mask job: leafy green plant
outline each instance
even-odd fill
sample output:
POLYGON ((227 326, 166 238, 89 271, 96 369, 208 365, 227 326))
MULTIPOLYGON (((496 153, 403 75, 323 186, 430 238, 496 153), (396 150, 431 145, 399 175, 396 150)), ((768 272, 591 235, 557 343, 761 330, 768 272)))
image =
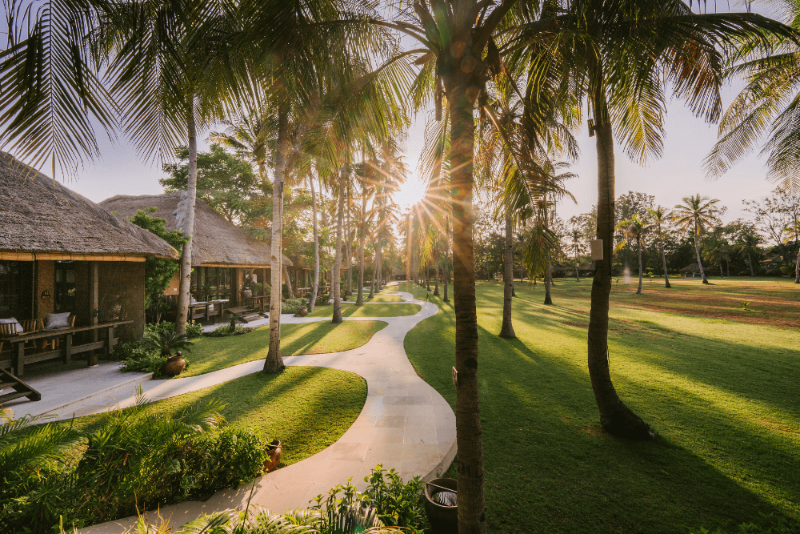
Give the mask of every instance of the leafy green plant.
MULTIPOLYGON (((165 321, 159 323, 149 324, 145 326, 145 337, 148 333, 175 332, 175 324, 171 322, 165 321)), ((193 321, 187 321, 186 334, 189 339, 200 337, 203 333, 203 327, 199 322, 193 321)))
POLYGON ((133 358, 127 358, 122 361, 123 366, 121 370, 124 372, 138 372, 153 373, 153 378, 159 378, 162 373, 163 367, 167 360, 165 356, 160 355, 157 350, 148 350, 133 358))
POLYGON ((296 298, 294 299, 288 299, 282 303, 281 312, 285 314, 297 314, 301 307, 307 307, 308 301, 304 298, 296 298))
POLYGON ((238 325, 224 325, 217 328, 211 332, 204 333, 204 336, 209 337, 224 337, 234 335, 240 335, 251 332, 254 329, 238 325))
POLYGON ((404 484, 399 474, 393 468, 387 472, 379 464, 365 480, 369 484, 364 493, 377 512, 378 517, 386 526, 404 527, 411 534, 421 534, 425 528, 427 522, 424 510, 424 499, 423 495, 424 483, 418 476, 404 484))
POLYGON ((747 312, 751 310, 748 308, 749 302, 745 301, 744 301, 741 302, 742 310, 743 311, 747 312))
POLYGON ((172 352, 177 350, 190 351, 193 342, 189 340, 187 334, 178 334, 177 332, 164 329, 165 330, 146 332, 143 342, 145 347, 157 350, 163 356, 170 356, 172 352))

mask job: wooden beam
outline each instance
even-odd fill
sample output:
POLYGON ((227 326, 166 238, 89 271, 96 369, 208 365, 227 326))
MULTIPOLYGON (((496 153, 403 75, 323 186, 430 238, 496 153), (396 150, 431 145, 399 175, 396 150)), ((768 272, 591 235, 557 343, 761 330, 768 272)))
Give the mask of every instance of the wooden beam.
MULTIPOLYGON (((90 307, 90 326, 96 326, 99 321, 99 270, 97 262, 90 262, 90 269, 89 299, 90 307)), ((88 356, 88 366, 94 366, 98 364, 98 357, 95 351, 91 351, 88 356)), ((98 341, 98 329, 93 329, 91 334, 93 343, 98 341)))
POLYGON ((0 251, 0 260, 21 261, 109 261, 132 262, 144 262, 147 258, 146 256, 111 254, 89 254, 67 253, 45 252, 32 252, 0 251))

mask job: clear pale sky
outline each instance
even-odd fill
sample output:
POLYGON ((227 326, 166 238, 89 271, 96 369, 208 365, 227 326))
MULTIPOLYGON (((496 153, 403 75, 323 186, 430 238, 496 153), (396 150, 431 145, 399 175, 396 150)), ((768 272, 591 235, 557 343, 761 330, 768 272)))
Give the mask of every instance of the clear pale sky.
MULTIPOLYGON (((720 179, 711 182, 703 175, 702 161, 716 141, 716 127, 693 117, 680 101, 671 101, 668 106, 664 154, 662 158, 650 161, 645 167, 634 164, 617 146, 616 155, 617 195, 633 190, 655 195, 657 203, 671 208, 685 196, 698 193, 720 199, 729 211, 724 219, 729 220, 742 216, 742 200, 757 198, 767 194, 776 186, 766 181, 763 160, 757 157, 757 152, 741 162, 720 179)), ((100 133, 102 159, 86 163, 83 169, 78 169, 75 179, 66 182, 67 186, 95 202, 119 194, 134 195, 160 193, 161 188, 157 180, 163 175, 160 164, 142 160, 124 139, 112 144, 100 133)), ((568 200, 559 209, 560 215, 565 218, 589 210, 596 201, 596 162, 594 138, 589 138, 585 124, 577 135, 581 153, 580 159, 571 169, 580 176, 567 184, 577 201, 577 205, 568 200)), ((424 124, 427 113, 421 113, 413 123, 406 141, 406 162, 411 169, 415 170, 424 139, 424 124)), ((728 105, 741 86, 739 82, 724 91, 724 105, 728 105)), ((208 143, 204 141, 200 143, 200 150, 207 149, 208 143)), ((207 131, 200 136, 205 141, 207 131)))

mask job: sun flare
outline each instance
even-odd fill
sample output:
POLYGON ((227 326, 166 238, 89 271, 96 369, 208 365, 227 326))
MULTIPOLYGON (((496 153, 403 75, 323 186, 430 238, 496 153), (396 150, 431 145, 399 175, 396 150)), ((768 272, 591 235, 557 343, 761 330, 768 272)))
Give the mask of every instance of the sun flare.
POLYGON ((394 195, 395 201, 402 211, 406 211, 422 200, 426 192, 427 184, 420 179, 415 173, 406 181, 402 184, 394 195))

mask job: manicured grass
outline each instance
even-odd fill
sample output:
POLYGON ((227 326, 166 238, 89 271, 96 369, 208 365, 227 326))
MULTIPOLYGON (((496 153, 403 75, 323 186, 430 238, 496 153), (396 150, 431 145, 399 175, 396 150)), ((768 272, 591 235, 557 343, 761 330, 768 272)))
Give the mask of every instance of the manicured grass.
MULTIPOLYGON (((384 322, 374 321, 345 322, 336 325, 326 321, 313 323, 281 325, 281 352, 283 356, 337 352, 357 348, 367 343, 376 332, 388 325, 384 322)), ((269 344, 269 328, 265 326, 243 335, 215 338, 203 337, 196 340, 191 351, 185 356, 190 364, 180 377, 199 375, 247 362, 266 358, 269 344)))
POLYGON ((367 299, 365 295, 365 302, 402 302, 401 296, 395 295, 385 294, 381 292, 377 294, 371 299, 367 299))
MULTIPOLYGON (((413 315, 419 312, 421 308, 419 305, 406 303, 398 304, 379 303, 373 304, 367 304, 358 307, 354 306, 352 302, 342 302, 342 313, 343 317, 391 317, 413 315)), ((331 317, 333 313, 333 304, 323 306, 318 306, 313 313, 308 315, 312 317, 331 317)))
MULTIPOLYGON (((275 376, 257 373, 218 385, 150 404, 147 409, 155 412, 175 414, 193 405, 203 406, 213 399, 226 405, 220 412, 230 424, 254 429, 270 440, 277 438, 283 442, 283 452, 280 467, 291 465, 313 455, 334 443, 353 423, 363 407, 367 392, 366 382, 354 373, 319 367, 290 367, 275 376)), ((90 431, 100 423, 102 416, 95 415, 74 419, 77 430, 90 431)))
MULTIPOLYGON (((601 429, 586 366, 586 342, 591 281, 558 280, 553 292, 554 306, 543 306, 543 287, 517 282, 513 317, 517 340, 497 338, 502 320, 502 282, 478 282, 479 363, 486 485, 487 518, 491 532, 646 532, 685 533, 691 529, 729 527, 747 521, 760 522, 760 513, 774 513, 800 519, 800 406, 798 391, 800 332, 752 322, 757 313, 780 315, 778 306, 788 310, 778 324, 793 324, 800 288, 783 280, 754 281, 738 278, 703 287, 698 280, 676 281, 672 290, 657 290, 657 282, 645 283, 645 295, 634 296, 635 286, 615 285, 612 295, 609 347, 612 378, 622 399, 657 430, 662 438, 654 443, 629 442, 609 437, 601 429), (756 312, 738 312, 730 301, 757 301, 756 312), (665 308, 684 306, 683 314, 653 306, 654 295, 665 308), (713 317, 724 309, 725 320, 713 317)), ((418 373, 456 407, 452 381, 455 323, 452 306, 435 299, 442 311, 421 323, 406 336, 405 348, 418 373)))

